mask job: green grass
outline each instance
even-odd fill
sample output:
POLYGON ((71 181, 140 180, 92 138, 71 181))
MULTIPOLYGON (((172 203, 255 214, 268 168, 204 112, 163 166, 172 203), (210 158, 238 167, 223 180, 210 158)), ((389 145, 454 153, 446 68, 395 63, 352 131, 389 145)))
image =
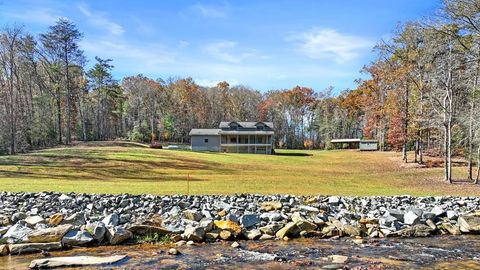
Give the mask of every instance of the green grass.
MULTIPOLYGON (((442 181, 442 168, 400 168, 399 154, 390 152, 324 151, 312 151, 278 150, 279 155, 230 154, 226 153, 202 153, 186 151, 162 150, 133 146, 126 147, 118 144, 100 144, 93 143, 73 147, 49 149, 20 155, 0 157, 0 190, 9 191, 54 191, 92 193, 172 194, 176 193, 189 194, 278 193, 310 195, 318 194, 361 195, 389 195, 400 194, 423 195, 480 195, 480 187, 464 183, 449 185, 442 181)), ((457 176, 464 176, 464 168, 456 167, 453 173, 457 176)))

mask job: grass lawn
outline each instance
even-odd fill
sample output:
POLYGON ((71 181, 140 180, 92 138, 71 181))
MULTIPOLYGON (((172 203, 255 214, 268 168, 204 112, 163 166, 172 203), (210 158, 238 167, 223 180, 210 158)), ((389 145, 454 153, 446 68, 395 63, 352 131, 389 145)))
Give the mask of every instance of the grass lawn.
MULTIPOLYGON (((93 143, 71 147, 51 149, 13 156, 0 156, 0 191, 52 191, 96 193, 169 194, 177 193, 204 194, 261 193, 280 193, 310 195, 315 194, 362 195, 389 195, 400 194, 423 195, 480 195, 480 186, 461 183, 450 185, 442 181, 442 168, 401 168, 399 160, 399 154, 390 152, 324 151, 278 150, 279 155, 228 154, 224 153, 202 153, 186 151, 160 150, 136 146, 132 144, 125 145, 93 143)), ((464 176, 465 167, 454 167, 454 176, 464 176)))

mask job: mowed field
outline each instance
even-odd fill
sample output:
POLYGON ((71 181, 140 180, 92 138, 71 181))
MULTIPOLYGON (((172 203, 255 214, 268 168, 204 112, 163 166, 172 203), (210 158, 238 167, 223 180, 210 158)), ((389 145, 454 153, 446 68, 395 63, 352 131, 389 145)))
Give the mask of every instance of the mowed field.
MULTIPOLYGON (((395 195, 399 194, 422 195, 480 195, 480 187, 463 182, 450 185, 442 181, 442 168, 402 168, 399 159, 399 154, 390 152, 326 151, 277 150, 278 155, 228 154, 224 153, 201 153, 185 151, 151 149, 132 144, 114 143, 92 143, 69 147, 48 149, 20 155, 0 157, 0 191, 54 191, 87 193, 176 194, 224 194, 245 193, 315 195, 313 194, 336 195, 395 195)), ((465 167, 454 167, 454 176, 464 177, 465 167)))

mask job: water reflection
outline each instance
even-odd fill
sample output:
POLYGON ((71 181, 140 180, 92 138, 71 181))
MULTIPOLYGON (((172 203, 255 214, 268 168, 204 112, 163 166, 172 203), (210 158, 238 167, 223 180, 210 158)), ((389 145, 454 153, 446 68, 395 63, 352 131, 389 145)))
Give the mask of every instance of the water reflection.
MULTIPOLYGON (((350 269, 480 269, 480 236, 468 236, 445 236, 425 238, 405 239, 396 238, 380 240, 368 239, 363 241, 350 239, 326 240, 312 239, 294 240, 286 242, 282 241, 255 241, 241 242, 241 248, 237 249, 232 248, 230 242, 220 242, 178 247, 182 255, 174 256, 165 253, 171 245, 133 245, 87 248, 79 248, 66 251, 52 252, 51 256, 64 256, 89 255, 104 256, 118 254, 126 254, 130 258, 115 266, 95 267, 81 269, 159 269, 216 269, 232 268, 259 269, 341 269, 346 266, 350 269), (348 260, 343 264, 336 264, 326 258, 331 255, 343 255, 348 256, 348 260)), ((0 269, 26 269, 31 260, 44 257, 40 254, 32 254, 25 256, 12 256, 0 257, 0 269)))

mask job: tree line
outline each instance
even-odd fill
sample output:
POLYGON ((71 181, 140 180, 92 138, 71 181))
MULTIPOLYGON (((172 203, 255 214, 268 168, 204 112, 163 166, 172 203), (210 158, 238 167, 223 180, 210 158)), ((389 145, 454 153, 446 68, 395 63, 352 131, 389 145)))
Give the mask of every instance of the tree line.
POLYGON ((402 151, 405 162, 409 161, 406 151, 413 151, 414 155, 412 162, 423 163, 424 154, 442 156, 445 160, 445 180, 452 182, 452 156, 464 156, 468 162, 468 178, 478 181, 480 170, 474 171, 474 164, 480 164, 480 91, 478 86, 480 73, 480 5, 477 0, 445 0, 438 13, 419 22, 408 22, 398 27, 392 38, 381 42, 375 47, 378 58, 363 69, 369 78, 357 81, 357 89, 348 89, 336 94, 332 87, 318 91, 308 87, 298 86, 289 89, 276 89, 264 93, 243 85, 231 86, 225 81, 211 87, 198 86, 192 78, 149 78, 140 74, 116 80, 113 75, 113 60, 95 57, 93 68, 86 69, 87 60, 79 45, 83 35, 73 22, 61 18, 45 32, 35 37, 17 25, 5 27, 0 33, 0 153, 9 154, 62 144, 70 144, 74 139, 83 141, 123 139, 147 142, 160 141, 187 143, 189 139, 188 133, 193 128, 216 128, 220 121, 273 121, 276 129, 276 148, 329 149, 331 138, 369 138, 378 140, 381 150, 402 151))

